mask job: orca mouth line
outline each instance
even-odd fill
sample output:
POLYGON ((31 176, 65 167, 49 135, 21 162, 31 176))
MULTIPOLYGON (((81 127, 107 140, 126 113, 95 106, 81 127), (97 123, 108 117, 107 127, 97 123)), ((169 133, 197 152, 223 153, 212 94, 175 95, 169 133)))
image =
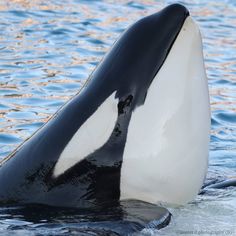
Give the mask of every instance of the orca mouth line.
POLYGON ((168 48, 166 52, 166 54, 163 59, 161 64, 159 66, 154 74, 153 79, 154 79, 159 71, 163 65, 169 54, 177 38, 183 27, 184 23, 189 16, 190 18, 190 14, 188 10, 187 11, 185 14, 185 17, 182 23, 182 25, 179 29, 179 30, 174 37, 168 48))

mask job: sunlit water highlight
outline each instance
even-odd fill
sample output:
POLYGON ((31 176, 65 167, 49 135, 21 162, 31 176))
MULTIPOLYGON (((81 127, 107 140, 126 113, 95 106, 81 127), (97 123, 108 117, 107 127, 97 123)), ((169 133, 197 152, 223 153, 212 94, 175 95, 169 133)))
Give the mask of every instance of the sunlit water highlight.
MULTIPOLYGON (((90 1, 53 1, 1 0, 0 5, 0 129, 0 158, 4 157, 46 122, 51 115, 66 101, 77 92, 100 60, 120 34, 129 25, 143 16, 150 14, 175 1, 156 1, 152 0, 142 1, 90 1)), ((236 4, 234 0, 220 0, 216 1, 200 0, 186 0, 180 2, 189 8, 192 16, 200 26, 203 38, 205 61, 209 83, 212 114, 212 123, 209 170, 207 180, 228 178, 236 176, 236 43, 236 4)), ((234 187, 226 190, 212 190, 204 195, 199 195, 195 201, 183 207, 177 208, 169 208, 173 215, 171 224, 157 233, 152 230, 145 230, 142 235, 236 235, 236 191, 234 187)), ((0 214, 0 234, 6 234, 11 232, 28 234, 34 227, 34 233, 41 234, 60 234, 60 226, 56 230, 47 226, 42 233, 35 224, 19 217, 0 214)))

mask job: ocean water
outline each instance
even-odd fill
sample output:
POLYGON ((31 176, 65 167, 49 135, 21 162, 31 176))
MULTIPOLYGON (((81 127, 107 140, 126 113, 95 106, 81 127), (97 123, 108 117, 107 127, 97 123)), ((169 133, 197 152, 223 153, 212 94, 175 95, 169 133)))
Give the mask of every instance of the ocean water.
MULTIPOLYGON (((76 94, 100 60, 123 31, 132 23, 142 17, 158 11, 167 5, 176 2, 183 3, 190 11, 192 16, 198 24, 202 32, 206 70, 207 71, 212 113, 212 121, 209 166, 207 182, 217 179, 222 179, 236 177, 236 2, 232 0, 192 0, 176 1, 168 0, 164 1, 144 0, 133 1, 123 0, 119 1, 71 0, 65 1, 57 0, 45 1, 37 0, 33 1, 23 0, 0 0, 0 159, 5 157, 47 121, 52 114, 72 96, 76 94)), ((169 226, 158 231, 145 229, 140 235, 236 235, 236 187, 222 190, 209 190, 204 195, 200 195, 192 202, 182 207, 168 207, 173 216, 169 226)), ((18 215, 0 208, 0 234, 35 235, 47 235, 72 234, 74 231, 66 231, 67 225, 58 223, 42 222, 35 223, 18 215)))

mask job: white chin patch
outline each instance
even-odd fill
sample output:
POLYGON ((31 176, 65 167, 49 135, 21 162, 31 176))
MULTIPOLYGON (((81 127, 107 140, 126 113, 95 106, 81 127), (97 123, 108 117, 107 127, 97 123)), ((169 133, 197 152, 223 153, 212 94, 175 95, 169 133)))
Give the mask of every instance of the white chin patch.
POLYGON ((98 149, 104 145, 108 140, 115 126, 117 120, 118 114, 117 103, 118 105, 118 99, 115 99, 115 92, 109 96, 97 109, 85 122, 78 130, 71 139, 64 149, 59 158, 54 168, 53 175, 55 178, 62 174, 67 170, 75 165, 84 158, 98 149))
POLYGON ((207 169, 208 161, 208 152, 210 121, 210 114, 208 88, 203 59, 201 37, 198 28, 189 16, 185 21, 180 32, 173 45, 163 65, 157 74, 147 92, 147 96, 144 104, 136 109, 132 115, 128 130, 127 139, 123 157, 123 162, 121 172, 121 199, 134 198, 154 203, 161 202, 176 204, 183 204, 194 199, 203 183, 207 169))

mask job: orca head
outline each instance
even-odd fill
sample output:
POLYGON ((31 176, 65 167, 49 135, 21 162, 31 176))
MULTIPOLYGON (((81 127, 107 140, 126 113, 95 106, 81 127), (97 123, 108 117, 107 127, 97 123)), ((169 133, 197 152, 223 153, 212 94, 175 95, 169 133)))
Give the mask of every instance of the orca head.
MULTIPOLYGON (((153 15, 144 18, 138 21, 125 31, 117 41, 92 74, 82 91, 78 96, 78 100, 84 97, 85 103, 89 105, 81 108, 75 107, 83 111, 85 119, 78 126, 77 137, 71 139, 64 149, 62 154, 54 169, 54 177, 57 177, 86 157, 94 151, 105 145, 111 137, 114 130, 119 126, 119 132, 126 136, 129 121, 133 111, 138 107, 143 105, 150 86, 164 62, 185 20, 189 14, 188 10, 184 7, 178 4, 174 4, 153 15), (88 114, 85 114, 90 108, 94 110, 88 114), (88 134, 93 134, 93 137, 87 138, 88 134), (81 154, 76 155, 78 149, 81 154), (76 156, 71 159, 67 156, 76 156)), ((121 142, 117 138, 113 143, 121 142)), ((77 102, 77 98, 75 97, 73 101, 77 102)))
POLYGON ((187 9, 179 4, 174 4, 153 15, 141 19, 124 32, 93 73, 83 91, 78 97, 78 103, 75 97, 70 104, 82 104, 82 110, 85 121, 78 125, 78 129, 64 149, 56 163, 53 172, 53 176, 56 181, 68 182, 73 178, 89 175, 88 187, 90 195, 87 199, 98 199, 105 202, 107 198, 120 199, 133 198, 153 203, 158 201, 181 204, 193 199, 202 185, 207 168, 210 119, 208 91, 203 59, 201 37, 197 26, 191 18, 187 9))

